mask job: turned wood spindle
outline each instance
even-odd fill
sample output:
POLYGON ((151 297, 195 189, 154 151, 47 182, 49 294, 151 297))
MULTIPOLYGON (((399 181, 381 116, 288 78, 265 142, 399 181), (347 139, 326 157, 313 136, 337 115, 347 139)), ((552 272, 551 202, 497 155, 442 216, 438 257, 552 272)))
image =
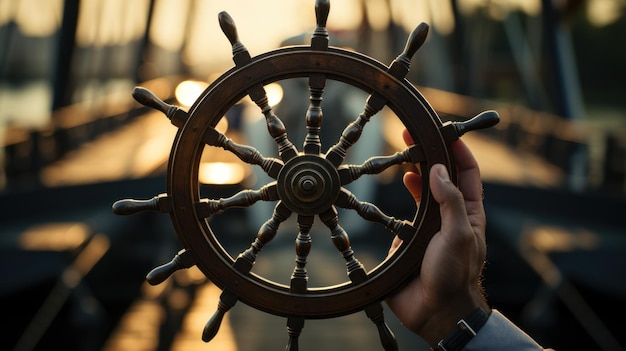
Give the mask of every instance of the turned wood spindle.
POLYGON ((256 260, 257 255, 276 235, 281 223, 288 219, 291 214, 290 210, 280 202, 278 202, 274 210, 272 217, 263 224, 259 230, 255 239, 248 249, 239 254, 234 264, 234 268, 241 273, 245 274, 250 271, 256 260))
POLYGON ((310 233, 314 220, 314 216, 299 215, 297 220, 299 231, 295 241, 296 257, 296 266, 291 276, 290 291, 296 293, 305 293, 307 288, 308 277, 306 268, 307 258, 310 252, 312 241, 310 233))
POLYGON ((168 104, 160 99, 148 89, 141 87, 135 87, 132 92, 132 95, 135 100, 143 105, 160 111, 165 114, 172 124, 179 128, 183 127, 188 118, 188 114, 177 106, 168 104))
POLYGON ((317 0, 315 5, 316 23, 316 27, 313 33, 311 41, 311 48, 314 50, 325 50, 328 48, 329 38, 329 34, 326 26, 329 13, 330 9, 330 2, 327 0, 317 0))
POLYGON ((304 326, 304 322, 305 322, 304 318, 298 317, 288 317, 287 324, 287 329, 289 338, 288 343, 285 350, 288 351, 299 351, 298 343, 298 339, 304 326))
POLYGON ((203 342, 209 342, 216 336, 218 332, 226 312, 227 312, 235 305, 238 300, 237 296, 229 291, 225 289, 221 294, 219 299, 218 306, 216 311, 209 320, 203 329, 202 338, 203 342))
POLYGON ((337 212, 335 208, 331 207, 330 209, 319 215, 319 216, 322 221, 331 231, 331 239, 335 247, 342 255, 342 256, 346 261, 347 272, 348 276, 353 283, 361 283, 367 280, 367 276, 363 265, 356 259, 355 254, 350 244, 350 241, 348 235, 344 229, 339 225, 337 212))
POLYGON ((222 198, 217 200, 209 199, 203 199, 195 204, 196 213, 201 218, 207 218, 217 213, 220 213, 230 208, 236 208, 249 207, 259 201, 273 201, 278 200, 278 194, 276 182, 272 182, 257 190, 245 189, 228 198, 222 198))
POLYGON ((190 252, 183 249, 178 252, 170 262, 157 267, 152 270, 147 274, 146 278, 147 282, 151 285, 157 285, 161 283, 171 276, 175 272, 181 269, 189 268, 196 264, 195 259, 190 252))
POLYGON ((232 153, 245 163, 259 165, 269 176, 275 179, 283 165, 282 161, 269 157, 270 158, 263 157, 261 153, 255 148, 251 146, 238 144, 222 133, 211 127, 208 127, 206 131, 203 140, 208 145, 224 148, 223 149, 232 153))
POLYGON ((148 200, 126 199, 116 201, 112 206, 113 213, 120 215, 131 215, 146 211, 156 211, 164 213, 167 213, 171 211, 171 198, 166 194, 160 194, 148 200))
POLYGON ((398 346, 397 341, 395 336, 384 320, 384 311, 381 303, 374 303, 365 307, 366 314, 372 321, 376 325, 382 345, 385 351, 398 351, 398 346))

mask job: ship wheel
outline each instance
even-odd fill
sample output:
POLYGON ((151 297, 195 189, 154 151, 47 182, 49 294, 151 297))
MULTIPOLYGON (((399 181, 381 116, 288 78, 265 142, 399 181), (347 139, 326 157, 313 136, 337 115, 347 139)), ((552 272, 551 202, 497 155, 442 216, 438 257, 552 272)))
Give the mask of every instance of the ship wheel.
POLYGON ((232 46, 234 66, 208 86, 187 112, 161 101, 148 90, 138 87, 132 92, 135 99, 145 105, 162 111, 178 129, 168 163, 167 192, 146 200, 123 199, 113 204, 113 212, 124 215, 151 209, 170 214, 176 232, 183 247, 170 262, 156 268, 146 275, 149 284, 159 284, 177 270, 195 266, 222 290, 217 309, 204 328, 202 339, 208 343, 217 333, 224 315, 239 301, 267 313, 287 318, 287 350, 297 350, 299 337, 306 319, 334 318, 363 310, 376 326, 384 350, 397 350, 397 344, 393 333, 384 321, 382 300, 420 272, 422 257, 431 238, 440 228, 439 209, 430 192, 427 177, 422 180, 423 198, 412 219, 398 219, 385 213, 372 203, 362 201, 344 187, 364 175, 374 175, 403 164, 419 164, 424 172, 436 163, 445 164, 454 178, 454 160, 448 145, 467 131, 492 126, 500 119, 495 111, 486 111, 465 122, 442 122, 430 105, 406 78, 412 57, 427 37, 428 25, 422 23, 410 34, 403 52, 388 66, 360 53, 330 46, 326 22, 330 7, 328 0, 317 0, 315 6, 317 25, 312 35, 310 45, 284 47, 252 57, 239 39, 233 19, 225 11, 219 14, 219 24, 232 46), (245 163, 260 167, 273 181, 255 190, 243 190, 227 198, 202 198, 198 178, 201 156, 207 145, 229 151, 245 163), (385 106, 394 112, 416 143, 392 155, 373 156, 360 165, 343 164, 349 149, 356 145, 367 123, 385 106), (362 111, 344 130, 336 143, 323 152, 320 131, 323 126, 322 98, 327 80, 335 80, 357 88, 369 94, 362 111), (358 259, 347 232, 341 226, 337 208, 356 211, 363 219, 384 225, 390 237, 398 236, 403 242, 398 250, 369 271, 358 259), (273 213, 252 238, 252 243, 233 257, 227 252, 209 224, 211 218, 230 209, 252 206, 259 201, 276 202, 273 213), (285 126, 269 105, 264 85, 282 80, 308 78, 309 106, 305 112, 306 136, 301 151, 289 140, 285 126), (247 96, 256 104, 265 118, 267 129, 277 146, 277 157, 265 157, 254 147, 236 143, 214 127, 236 103, 247 96), (315 287, 308 284, 307 259, 312 248, 311 229, 315 220, 323 222, 338 253, 346 262, 347 277, 344 283, 315 287), (295 244, 295 265, 288 284, 279 283, 255 273, 253 267, 263 248, 271 244, 281 226, 292 214, 297 216, 297 233, 293 237, 295 244))

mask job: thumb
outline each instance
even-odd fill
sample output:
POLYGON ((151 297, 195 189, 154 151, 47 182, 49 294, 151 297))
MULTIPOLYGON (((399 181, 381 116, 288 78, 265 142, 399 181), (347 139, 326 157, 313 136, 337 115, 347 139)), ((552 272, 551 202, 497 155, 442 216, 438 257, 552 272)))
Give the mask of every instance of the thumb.
POLYGON ((458 232, 468 226, 467 213, 463 196, 461 192, 450 179, 449 174, 445 166, 441 164, 436 164, 431 167, 429 176, 430 182, 430 186, 433 196, 440 206, 441 219, 442 223, 441 230, 442 233, 449 233, 458 232))

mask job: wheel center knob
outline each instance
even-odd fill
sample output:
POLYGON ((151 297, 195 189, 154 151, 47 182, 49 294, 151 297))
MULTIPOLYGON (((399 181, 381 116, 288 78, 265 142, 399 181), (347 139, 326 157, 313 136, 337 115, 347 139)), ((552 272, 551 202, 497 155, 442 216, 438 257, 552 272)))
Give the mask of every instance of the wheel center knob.
POLYGON ((285 177, 285 189, 289 189, 289 194, 284 194, 288 197, 291 197, 295 201, 299 201, 308 203, 317 201, 324 196, 324 192, 328 180, 325 174, 315 167, 309 168, 300 164, 300 166, 294 169, 289 173, 289 177, 285 177))
POLYGON ((338 195, 340 190, 340 185, 338 173, 334 166, 328 161, 321 157, 312 155, 300 155, 288 161, 281 170, 277 178, 278 192, 280 199, 288 208, 297 213, 309 215, 318 214, 332 206, 338 195))
POLYGON ((305 193, 309 193, 315 190, 316 183, 314 179, 311 177, 304 177, 303 181, 302 179, 301 182, 301 188, 305 193))

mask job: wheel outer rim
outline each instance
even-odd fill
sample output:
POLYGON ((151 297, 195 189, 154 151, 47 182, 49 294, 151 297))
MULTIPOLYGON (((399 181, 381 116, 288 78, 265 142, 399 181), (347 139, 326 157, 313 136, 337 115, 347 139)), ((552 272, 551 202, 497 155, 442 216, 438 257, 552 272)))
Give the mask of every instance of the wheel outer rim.
POLYGON ((405 81, 401 81, 387 74, 385 66, 361 54, 339 49, 320 52, 305 48, 293 47, 276 50, 254 58, 252 64, 228 71, 206 89, 190 110, 188 121, 177 135, 168 167, 168 192, 172 198, 173 210, 171 217, 178 235, 185 248, 194 255, 199 269, 220 288, 232 292, 243 302, 257 309, 279 316, 299 315, 308 318, 331 318, 356 312, 373 302, 380 301, 418 273, 424 252, 430 239, 439 228, 439 212, 428 188, 427 178, 423 180, 424 196, 413 222, 418 231, 409 242, 405 242, 395 255, 380 264, 368 273, 371 279, 358 285, 346 283, 328 287, 309 289, 306 294, 291 294, 288 287, 265 279, 254 274, 244 275, 232 268, 233 260, 215 237, 205 219, 196 217, 193 205, 199 201, 198 174, 199 162, 203 147, 202 136, 207 128, 215 126, 228 109, 246 95, 245 89, 256 83, 265 84, 283 79, 307 75, 311 73, 325 73, 329 79, 334 79, 362 89, 379 92, 387 99, 387 104, 407 128, 414 139, 429 147, 424 153, 426 157, 425 164, 429 168, 436 163, 443 163, 452 172, 451 155, 439 131, 441 122, 430 106, 417 90, 405 81), (345 71, 335 72, 333 67, 349 67, 345 71), (413 114, 418 118, 406 118, 413 114), (351 65, 338 66, 347 62, 351 65))

